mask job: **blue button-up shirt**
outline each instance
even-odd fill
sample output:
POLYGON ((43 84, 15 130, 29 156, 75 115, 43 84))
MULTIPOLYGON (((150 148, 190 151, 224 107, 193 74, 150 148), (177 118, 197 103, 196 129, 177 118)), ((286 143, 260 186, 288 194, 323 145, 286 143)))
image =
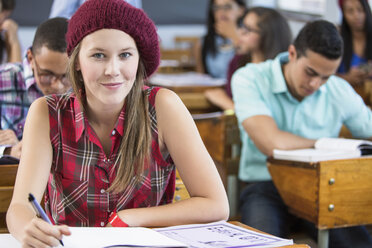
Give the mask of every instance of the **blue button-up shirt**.
POLYGON ((237 71, 232 78, 232 92, 241 133, 242 145, 239 174, 240 179, 244 181, 255 181, 270 180, 270 176, 266 166, 266 156, 258 150, 242 126, 242 122, 248 118, 258 115, 266 115, 272 117, 280 130, 311 139, 317 139, 323 137, 337 137, 343 124, 350 130, 354 137, 363 138, 372 138, 372 112, 363 102, 361 98, 346 81, 336 76, 331 76, 326 83, 319 88, 316 92, 300 101, 293 97, 288 89, 281 69, 282 65, 288 62, 288 53, 281 53, 273 60, 269 60, 260 64, 249 64, 237 71))

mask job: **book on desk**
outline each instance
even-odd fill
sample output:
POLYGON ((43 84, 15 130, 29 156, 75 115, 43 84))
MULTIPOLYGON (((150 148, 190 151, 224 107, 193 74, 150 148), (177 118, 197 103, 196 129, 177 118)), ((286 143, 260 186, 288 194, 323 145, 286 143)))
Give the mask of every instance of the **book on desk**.
POLYGON ((276 159, 309 162, 314 162, 330 160, 343 159, 356 158, 368 155, 372 155, 372 142, 370 141, 353 139, 335 138, 322 138, 317 140, 315 144, 315 148, 302 149, 288 150, 282 150, 274 149, 273 156, 276 159))

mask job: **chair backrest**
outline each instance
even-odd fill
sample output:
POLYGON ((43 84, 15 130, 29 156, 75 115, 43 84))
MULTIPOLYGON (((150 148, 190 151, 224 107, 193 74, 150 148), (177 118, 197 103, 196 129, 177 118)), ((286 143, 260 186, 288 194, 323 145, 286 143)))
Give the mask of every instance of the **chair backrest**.
POLYGON ((230 175, 237 175, 238 171, 240 155, 240 150, 241 144, 238 125, 235 115, 227 114, 220 112, 213 112, 215 113, 197 114, 192 115, 198 128, 201 137, 209 153, 214 160, 223 182, 226 188, 227 176, 230 175))

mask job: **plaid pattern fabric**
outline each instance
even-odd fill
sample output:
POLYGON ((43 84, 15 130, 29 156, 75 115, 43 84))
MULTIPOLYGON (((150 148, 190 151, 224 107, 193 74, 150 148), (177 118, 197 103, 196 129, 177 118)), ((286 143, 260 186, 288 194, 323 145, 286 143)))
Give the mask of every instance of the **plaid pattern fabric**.
POLYGON ((155 104, 155 97, 159 88, 146 88, 145 91, 148 97, 152 132, 152 146, 151 159, 143 175, 142 182, 138 184, 131 183, 124 192, 114 194, 106 191, 115 178, 116 172, 115 164, 124 128, 124 107, 111 134, 112 147, 109 157, 106 157, 101 144, 83 112, 76 97, 72 92, 61 95, 46 96, 49 108, 50 122, 50 136, 53 149, 53 162, 45 197, 45 207, 48 214, 55 224, 66 224, 70 226, 106 226, 111 211, 133 208, 147 207, 171 203, 173 198, 175 186, 175 167, 169 154, 161 154, 159 148, 155 104))
POLYGON ((0 67, 0 100, 1 122, 1 129, 12 129, 17 135, 18 139, 22 139, 23 129, 28 110, 32 102, 43 95, 37 86, 30 66, 26 57, 22 63, 11 63, 5 64, 0 67))

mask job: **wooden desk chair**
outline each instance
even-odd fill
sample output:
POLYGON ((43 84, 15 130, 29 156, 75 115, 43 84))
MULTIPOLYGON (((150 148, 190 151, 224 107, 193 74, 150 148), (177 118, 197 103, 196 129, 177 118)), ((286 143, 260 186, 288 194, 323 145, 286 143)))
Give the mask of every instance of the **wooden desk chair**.
POLYGON ((190 71, 195 71, 195 60, 193 57, 192 51, 188 49, 161 49, 160 54, 161 52, 161 60, 164 61, 170 60, 176 62, 176 64, 172 66, 164 66, 160 65, 158 72, 163 73, 176 73, 190 71))
POLYGON ((173 200, 173 202, 175 202, 183 200, 190 198, 189 194, 179 174, 178 170, 176 170, 176 179, 175 194, 173 200))
POLYGON ((372 104, 372 81, 371 79, 367 79, 362 85, 353 86, 354 90, 362 97, 366 105, 371 106, 372 104))
POLYGON ((283 200, 293 214, 314 223, 318 229, 318 248, 324 248, 328 247, 328 230, 332 228, 372 224, 372 214, 371 210, 372 200, 372 158, 363 158, 327 161, 308 163, 304 162, 277 160, 269 158, 267 162, 272 179, 280 194, 283 200))
POLYGON ((6 224, 6 219, 5 221, 7 211, 12 197, 14 186, 18 165, 0 165, 0 233, 4 233, 8 232, 6 224))
POLYGON ((215 163, 225 187, 229 199, 230 209, 230 216, 233 218, 237 218, 238 199, 238 182, 237 177, 239 165, 241 141, 240 142, 239 128, 238 128, 236 116, 231 114, 225 114, 222 112, 214 112, 216 113, 198 114, 192 115, 199 131, 201 137, 208 151, 215 163))

